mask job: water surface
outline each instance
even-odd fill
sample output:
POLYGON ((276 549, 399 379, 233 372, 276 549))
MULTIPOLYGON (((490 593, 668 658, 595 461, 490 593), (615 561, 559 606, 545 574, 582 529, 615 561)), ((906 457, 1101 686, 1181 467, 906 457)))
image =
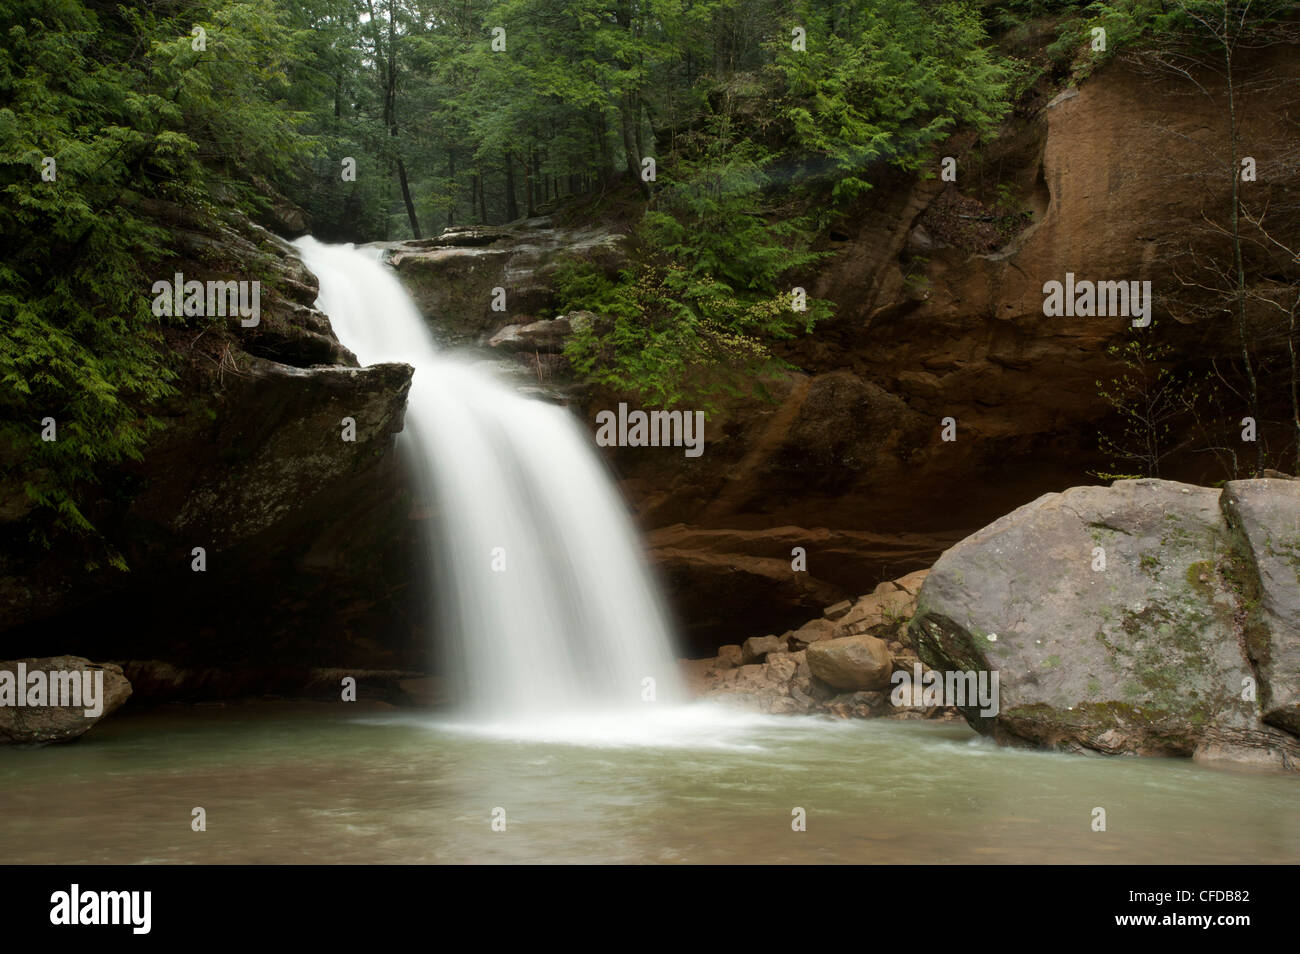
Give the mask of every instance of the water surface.
POLYGON ((1294 862, 1300 858, 1300 777, 1231 773, 1177 760, 1091 757, 997 749, 961 725, 757 716, 702 706, 663 710, 657 722, 609 721, 468 727, 420 713, 329 705, 251 704, 122 712, 74 744, 36 749, 0 748, 0 840, 7 863, 47 863, 815 862, 896 863, 1294 862), (207 809, 207 832, 190 830, 193 807, 207 809), (807 831, 790 830, 794 807, 807 810, 807 831), (1107 810, 1107 832, 1091 831, 1092 810, 1107 810), (491 831, 493 809, 505 808, 506 832, 491 831))

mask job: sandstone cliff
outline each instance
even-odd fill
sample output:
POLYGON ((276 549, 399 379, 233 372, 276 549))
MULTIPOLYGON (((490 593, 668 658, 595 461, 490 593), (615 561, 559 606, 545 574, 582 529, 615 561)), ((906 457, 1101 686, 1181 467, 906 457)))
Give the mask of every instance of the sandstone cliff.
MULTIPOLYGON (((802 372, 769 383, 777 402, 735 401, 707 420, 705 455, 693 460, 671 449, 615 448, 608 456, 649 537, 683 624, 699 650, 800 621, 830 602, 908 570, 928 565, 954 541, 1039 494, 1090 481, 1089 472, 1107 464, 1097 453, 1097 431, 1109 423, 1096 383, 1118 373, 1106 349, 1129 333, 1128 318, 1044 318, 1042 284, 1073 272, 1084 278, 1153 282, 1155 339, 1174 348, 1181 370, 1203 369, 1236 353, 1232 327, 1223 320, 1192 321, 1177 263, 1205 209, 1228 200, 1227 191, 1192 174, 1182 157, 1214 146, 1225 134, 1225 116, 1208 101, 1117 64, 1008 121, 998 140, 977 154, 960 138, 951 147, 960 157, 957 183, 882 173, 876 188, 825 239, 834 256, 811 282, 808 293, 836 302, 836 317, 781 350, 802 372), (959 215, 975 219, 995 180, 1014 191, 1022 208, 1022 228, 975 251, 952 224, 959 215), (791 572, 791 550, 807 549, 807 573, 791 572), (955 420, 956 440, 939 437, 944 418, 955 420)), ((421 302, 453 301, 469 274, 475 291, 474 326, 431 307, 429 321, 484 344, 505 325, 527 325, 551 306, 538 287, 571 242, 577 254, 610 260, 616 237, 571 233, 535 221, 517 229, 451 234, 434 243, 401 243, 390 258, 421 302), (522 280, 519 304, 492 320, 486 290, 522 280)), ((1263 169, 1295 147, 1277 132, 1265 100, 1241 115, 1242 138, 1263 169)), ((513 355, 544 383, 562 381, 551 343, 513 355)), ((588 421, 627 396, 587 391, 565 396, 588 421)), ((1255 62, 1252 69, 1278 76, 1300 76, 1293 57, 1280 50, 1255 62)), ((1206 472, 1193 460, 1171 475, 1203 480, 1206 472)))

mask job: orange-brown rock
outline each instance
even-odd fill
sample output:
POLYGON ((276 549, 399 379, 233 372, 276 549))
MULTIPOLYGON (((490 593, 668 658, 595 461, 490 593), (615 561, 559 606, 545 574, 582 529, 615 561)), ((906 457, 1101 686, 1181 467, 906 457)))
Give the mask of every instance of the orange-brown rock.
MULTIPOLYGON (((1222 210, 1231 183, 1190 176, 1189 157, 1225 136, 1225 114, 1208 101, 1155 81, 1120 63, 1055 96, 1032 120, 1010 123, 998 143, 1000 175, 1017 187, 1028 225, 991 253, 947 245, 923 224, 945 196, 977 188, 960 170, 957 184, 886 177, 829 239, 836 255, 812 282, 808 293, 836 302, 836 316, 781 352, 803 371, 771 383, 775 404, 736 403, 707 418, 704 456, 690 461, 674 449, 610 449, 610 458, 668 576, 678 613, 699 643, 730 641, 809 618, 807 610, 867 590, 875 581, 930 564, 938 553, 968 533, 1043 493, 1095 480, 1088 472, 1108 465, 1097 453, 1097 434, 1109 421, 1096 384, 1118 371, 1106 349, 1129 333, 1126 317, 1046 318, 1042 285, 1072 272, 1084 279, 1152 281, 1156 341, 1173 346, 1184 370, 1203 369, 1211 357, 1230 359, 1238 348, 1229 319, 1191 321, 1173 265, 1207 210, 1222 210), (806 574, 791 567, 791 549, 806 548, 806 574), (955 420, 956 440, 940 440, 944 418, 955 420)), ((1259 99, 1241 116, 1243 140, 1263 168, 1297 146, 1275 126, 1276 102, 1259 99)), ((1288 47, 1256 60, 1253 69, 1300 80, 1300 58, 1288 47)), ((1199 455, 1169 475, 1196 481, 1212 455, 1199 455)), ((1279 212, 1275 225, 1294 234, 1300 224, 1279 212)), ((586 408, 612 407, 609 396, 595 395, 586 408)))

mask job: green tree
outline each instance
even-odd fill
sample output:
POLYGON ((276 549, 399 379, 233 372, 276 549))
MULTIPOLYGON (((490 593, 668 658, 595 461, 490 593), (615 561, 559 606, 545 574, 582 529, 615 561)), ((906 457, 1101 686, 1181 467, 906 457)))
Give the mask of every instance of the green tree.
MULTIPOLYGON (((51 526, 86 534, 93 530, 94 486, 111 466, 139 458, 159 422, 150 409, 172 391, 175 372, 150 306, 149 285, 171 253, 171 231, 159 220, 172 208, 200 218, 217 216, 220 202, 249 213, 265 202, 255 183, 301 155, 292 117, 283 106, 288 38, 273 6, 263 0, 237 0, 167 16, 148 6, 99 10, 77 0, 14 0, 0 12, 0 197, 0 498, 10 512, 35 508, 52 519, 35 525, 37 538, 48 541, 51 526), (42 440, 42 420, 53 418, 57 440, 42 440), (196 27, 206 32, 205 45, 191 34, 196 27)), ((122 567, 121 557, 110 551, 107 559, 122 567)))

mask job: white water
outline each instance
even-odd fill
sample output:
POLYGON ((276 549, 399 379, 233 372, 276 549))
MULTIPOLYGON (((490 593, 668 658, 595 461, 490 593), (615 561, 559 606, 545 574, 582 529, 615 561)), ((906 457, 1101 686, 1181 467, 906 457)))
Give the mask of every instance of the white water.
POLYGON ((653 679, 654 702, 662 704, 682 697, 665 615, 643 563, 637 534, 588 437, 567 410, 519 395, 483 362, 474 363, 438 349, 421 315, 377 250, 324 245, 307 236, 296 243, 305 263, 320 279, 317 307, 328 315, 338 338, 364 365, 399 361, 415 368, 402 437, 419 485, 442 515, 429 541, 437 570, 430 584, 453 679, 464 678, 465 703, 474 718, 494 724, 565 727, 607 719, 619 725, 661 709, 646 700, 646 679, 653 679), (493 569, 504 551, 504 571, 493 569))

